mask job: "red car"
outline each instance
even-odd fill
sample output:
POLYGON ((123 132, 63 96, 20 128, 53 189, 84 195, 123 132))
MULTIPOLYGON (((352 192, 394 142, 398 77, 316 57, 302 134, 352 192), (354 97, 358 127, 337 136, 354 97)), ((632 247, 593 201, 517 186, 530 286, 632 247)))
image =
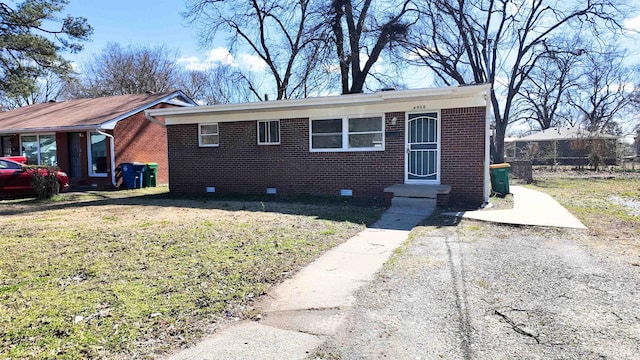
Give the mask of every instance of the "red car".
MULTIPOLYGON (((43 174, 47 174, 45 169, 40 169, 30 168, 18 162, 5 158, 0 158, 0 196, 11 196, 25 194, 36 194, 31 184, 31 178, 34 171, 37 171, 43 174)), ((56 175, 59 186, 59 191, 63 191, 69 189, 67 173, 57 170, 56 175)))

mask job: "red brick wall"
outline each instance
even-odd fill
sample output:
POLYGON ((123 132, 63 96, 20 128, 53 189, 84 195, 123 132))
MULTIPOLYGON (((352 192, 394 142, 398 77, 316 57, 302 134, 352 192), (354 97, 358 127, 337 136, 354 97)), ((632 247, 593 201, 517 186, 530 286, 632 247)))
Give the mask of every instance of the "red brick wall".
MULTIPOLYGON (((170 175, 169 179, 170 189, 175 192, 202 193, 207 186, 215 186, 218 192, 265 193, 267 187, 276 187, 279 194, 312 194, 339 195, 340 189, 353 189, 353 197, 384 197, 383 188, 404 182, 405 135, 404 130, 405 113, 387 113, 385 117, 385 151, 357 152, 309 152, 309 122, 307 118, 281 120, 281 145, 266 146, 257 144, 257 125, 255 121, 219 123, 220 147, 198 147, 198 124, 168 126, 170 175), (391 125, 392 117, 397 117, 397 125, 391 125)), ((468 167, 477 165, 476 153, 484 160, 484 108, 442 111, 443 152, 442 157, 443 184, 451 184, 455 192, 451 198, 482 202, 483 193, 482 174, 482 164, 471 172, 468 167), (472 160, 459 161, 460 155, 469 154, 472 160), (445 141, 444 137, 453 135, 460 138, 445 141), (475 148, 465 145, 468 140, 475 146, 481 146, 475 148), (482 176, 473 178, 477 172, 482 176)))
MULTIPOLYGON (((158 184, 166 184, 169 179, 168 171, 167 144, 166 129, 161 126, 146 119, 145 115, 143 111, 117 123, 113 131, 115 142, 115 150, 116 166, 126 162, 153 162, 158 163, 158 169, 157 180, 158 184)), ((164 104, 160 104, 151 108, 175 107, 175 106, 164 104)))
POLYGON ((471 108, 443 109, 441 113, 442 120, 441 129, 441 184, 452 185, 451 200, 466 201, 474 203, 482 203, 484 199, 483 184, 484 179, 485 143, 485 107, 473 107, 471 108))

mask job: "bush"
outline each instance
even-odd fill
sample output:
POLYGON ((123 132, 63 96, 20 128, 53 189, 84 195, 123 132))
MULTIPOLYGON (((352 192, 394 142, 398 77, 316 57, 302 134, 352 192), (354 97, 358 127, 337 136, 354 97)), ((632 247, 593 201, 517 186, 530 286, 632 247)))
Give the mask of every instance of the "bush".
POLYGON ((44 167, 41 166, 37 167, 30 167, 30 171, 32 171, 31 178, 31 185, 39 198, 46 199, 50 198, 59 193, 60 189, 60 185, 56 176, 57 168, 53 167, 44 167))

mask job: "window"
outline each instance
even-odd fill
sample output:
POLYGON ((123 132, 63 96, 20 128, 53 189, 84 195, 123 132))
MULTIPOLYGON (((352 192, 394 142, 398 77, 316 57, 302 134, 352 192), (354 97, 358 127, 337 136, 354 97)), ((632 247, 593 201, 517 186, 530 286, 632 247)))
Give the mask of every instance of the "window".
POLYGON ((258 121, 258 145, 276 145, 280 144, 280 120, 272 120, 270 121, 258 121))
POLYGON ((219 128, 218 123, 211 123, 207 124, 199 124, 199 146, 204 147, 215 147, 219 146, 219 128))
POLYGON ((90 133, 89 138, 89 164, 90 176, 99 176, 97 177, 107 176, 107 136, 97 133, 90 133))
POLYGON ((15 163, 3 160, 0 160, 0 170, 16 170, 21 168, 21 166, 15 163))
POLYGON ((342 136, 342 119, 327 119, 325 120, 311 120, 311 149, 343 149, 342 136))
POLYGON ((12 140, 10 136, 5 136, 0 139, 2 143, 2 156, 11 156, 12 154, 12 140))
POLYGON ((310 147, 311 151, 380 151, 384 150, 383 116, 374 116, 372 117, 348 117, 332 119, 328 119, 310 120, 310 147))
POLYGON ((48 134, 44 135, 29 135, 21 136, 22 156, 26 156, 28 164, 35 165, 57 166, 57 147, 55 134, 48 134))

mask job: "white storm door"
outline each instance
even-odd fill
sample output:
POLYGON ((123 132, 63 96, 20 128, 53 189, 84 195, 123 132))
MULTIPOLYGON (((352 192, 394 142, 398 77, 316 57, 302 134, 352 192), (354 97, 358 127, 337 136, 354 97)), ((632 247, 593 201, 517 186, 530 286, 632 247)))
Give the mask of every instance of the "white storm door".
POLYGON ((406 126, 406 144, 405 183, 422 184, 440 184, 440 135, 439 112, 426 112, 428 113, 410 114, 408 116, 406 126))

